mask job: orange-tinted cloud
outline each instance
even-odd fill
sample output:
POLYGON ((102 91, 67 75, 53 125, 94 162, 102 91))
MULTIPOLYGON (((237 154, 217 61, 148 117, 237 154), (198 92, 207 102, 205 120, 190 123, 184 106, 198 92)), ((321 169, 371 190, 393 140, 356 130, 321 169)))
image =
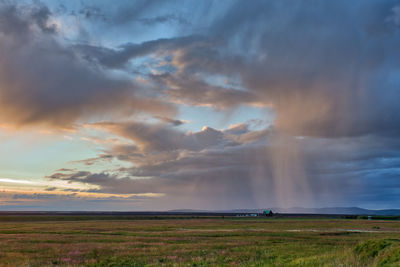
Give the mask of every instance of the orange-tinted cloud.
POLYGON ((0 122, 20 126, 36 124, 44 124, 68 128, 78 120, 87 120, 95 118, 109 118, 122 117, 141 112, 163 115, 174 115, 176 109, 171 105, 164 102, 156 96, 144 95, 140 92, 139 86, 129 79, 119 77, 105 71, 100 67, 87 61, 74 51, 71 45, 61 40, 57 33, 57 27, 49 23, 50 12, 45 6, 6 4, 0 4, 0 48, 2 52, 0 56, 0 122))

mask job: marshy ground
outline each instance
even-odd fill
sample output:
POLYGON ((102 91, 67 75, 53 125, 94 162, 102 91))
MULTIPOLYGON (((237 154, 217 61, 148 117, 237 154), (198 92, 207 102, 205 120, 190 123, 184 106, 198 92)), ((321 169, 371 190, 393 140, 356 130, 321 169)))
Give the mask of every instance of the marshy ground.
POLYGON ((400 266, 400 222, 387 220, 335 219, 317 218, 202 218, 178 217, 136 218, 112 216, 107 217, 73 216, 22 216, 0 216, 0 266, 7 266, 225 266, 235 265, 244 266, 400 266))

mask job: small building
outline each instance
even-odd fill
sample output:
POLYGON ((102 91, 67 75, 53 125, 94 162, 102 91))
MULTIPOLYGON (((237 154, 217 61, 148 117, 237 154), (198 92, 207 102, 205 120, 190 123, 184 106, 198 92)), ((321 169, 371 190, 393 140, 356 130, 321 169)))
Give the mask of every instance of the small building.
POLYGON ((263 213, 264 216, 273 216, 273 214, 272 210, 264 210, 263 213))

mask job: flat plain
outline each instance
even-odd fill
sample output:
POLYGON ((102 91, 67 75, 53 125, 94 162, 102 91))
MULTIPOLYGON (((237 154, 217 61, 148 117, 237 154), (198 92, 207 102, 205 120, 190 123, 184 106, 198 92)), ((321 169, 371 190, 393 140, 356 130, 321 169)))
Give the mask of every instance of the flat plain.
POLYGON ((0 216, 0 266, 235 266, 400 266, 400 221, 326 218, 267 218, 263 217, 251 218, 215 218, 171 217, 166 217, 70 216, 41 216, 15 215, 11 216, 0 216))

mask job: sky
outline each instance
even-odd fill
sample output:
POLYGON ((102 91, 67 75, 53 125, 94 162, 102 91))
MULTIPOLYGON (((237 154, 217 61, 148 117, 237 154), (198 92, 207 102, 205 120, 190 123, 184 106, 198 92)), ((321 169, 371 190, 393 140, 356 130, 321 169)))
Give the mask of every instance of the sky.
POLYGON ((54 0, 0 0, 0 210, 63 210, 124 211, 186 209, 220 210, 250 208, 268 208, 354 206, 373 209, 399 208, 400 201, 400 1, 388 0, 323 1, 311 0, 236 0, 171 1, 155 0, 116 1, 54 0))

